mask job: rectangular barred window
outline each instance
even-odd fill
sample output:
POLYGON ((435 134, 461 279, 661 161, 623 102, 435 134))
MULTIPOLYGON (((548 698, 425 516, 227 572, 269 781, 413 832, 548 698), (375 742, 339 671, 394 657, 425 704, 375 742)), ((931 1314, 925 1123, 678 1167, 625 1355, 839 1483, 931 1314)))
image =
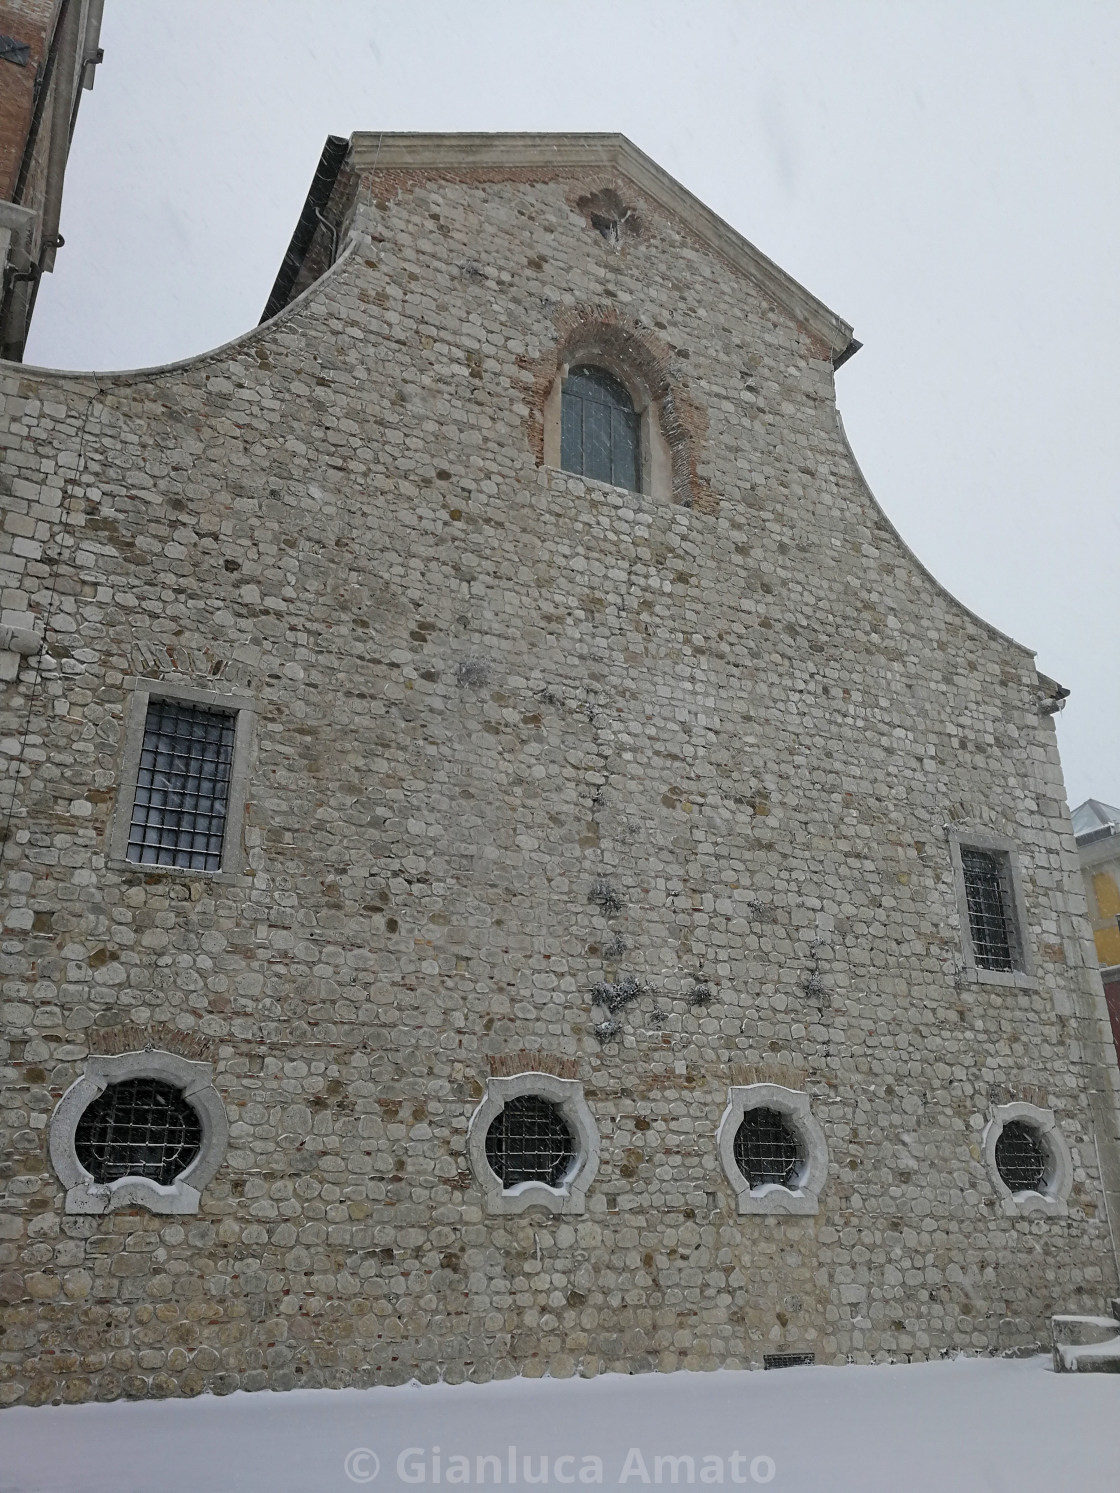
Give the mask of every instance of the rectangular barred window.
POLYGON ((220 871, 227 818, 237 718, 236 713, 211 709, 174 699, 151 699, 147 706, 134 802, 125 855, 128 861, 142 865, 171 866, 199 870, 220 871))
POLYGON ((977 968, 1009 972, 1018 967, 1018 939, 1014 916, 1009 859, 1006 853, 962 846, 960 850, 972 945, 977 968))

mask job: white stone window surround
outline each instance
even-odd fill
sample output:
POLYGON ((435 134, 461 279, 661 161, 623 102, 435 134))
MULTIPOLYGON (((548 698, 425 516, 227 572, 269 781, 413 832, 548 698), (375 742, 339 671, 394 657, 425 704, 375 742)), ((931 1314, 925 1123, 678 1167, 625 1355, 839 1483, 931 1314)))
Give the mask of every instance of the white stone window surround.
POLYGON ((1022 890, 1016 841, 1008 837, 985 828, 950 826, 947 830, 952 866, 954 898, 960 923, 965 979, 973 983, 1032 989, 1037 985, 1029 939, 1026 905, 1022 890), (1011 892, 1011 906, 1007 909, 1012 920, 1015 946, 1013 956, 1016 967, 1012 971, 992 970, 978 966, 972 939, 971 926, 961 853, 962 847, 992 852, 1006 856, 1011 892))
POLYGON ((212 1082, 212 1064, 153 1049, 110 1056, 92 1055, 86 1060, 84 1073, 65 1092, 51 1116, 49 1138, 52 1166, 66 1190, 64 1211, 68 1214, 104 1214, 123 1207, 140 1205, 157 1214, 185 1215, 198 1213, 201 1192, 218 1171, 228 1144, 228 1122, 225 1107, 212 1082), (138 1078, 158 1079, 179 1088, 200 1119, 202 1137, 199 1155, 169 1187, 147 1178, 125 1177, 109 1183, 97 1183, 77 1158, 74 1137, 82 1114, 110 1084, 138 1078))
MULTIPOLYGON (((620 381, 629 393, 640 422, 640 457, 641 479, 640 494, 668 501, 673 499, 673 476, 672 453, 662 431, 656 403, 645 383, 613 353, 603 349, 592 339, 570 354, 559 370, 543 407, 543 457, 545 467, 561 472, 562 386, 570 368, 588 365, 602 369, 620 381)), ((578 477, 577 472, 564 474, 578 477)))
POLYGON ((824 1133, 812 1114, 809 1094, 773 1083, 756 1084, 728 1087, 728 1102, 717 1132, 717 1148, 723 1170, 737 1196, 738 1214, 812 1215, 819 1211, 819 1198, 828 1170, 828 1153, 824 1133), (757 1108, 773 1109, 784 1115, 799 1138, 803 1151, 803 1161, 794 1188, 770 1183, 754 1190, 737 1165, 734 1152, 735 1137, 746 1113, 757 1108))
POLYGON ((1023 1101, 995 1107, 982 1135, 982 1155, 1003 1211, 1009 1215, 1040 1214, 1067 1216, 1067 1202, 1073 1181, 1073 1164, 1069 1147, 1052 1111, 1023 1101), (1038 1133, 1048 1158, 1047 1176, 1043 1191, 1012 1192, 999 1174, 995 1156, 996 1144, 1005 1126, 1015 1120, 1025 1122, 1038 1133))
POLYGON ((135 873, 197 877, 221 883, 239 880, 244 872, 243 824, 249 777, 250 753, 257 703, 251 696, 183 684, 175 680, 135 679, 128 704, 119 784, 108 836, 108 865, 113 869, 135 873), (236 714, 236 725, 220 871, 166 865, 140 864, 127 859, 127 850, 146 723, 149 700, 176 701, 236 714))
POLYGON ((530 1070, 517 1075, 488 1078, 486 1095, 471 1117, 468 1132, 468 1152, 475 1177, 483 1189, 486 1212, 496 1215, 515 1215, 537 1206, 553 1213, 573 1215, 585 1213, 587 1191, 596 1174, 601 1151, 597 1126, 585 1098, 581 1081, 530 1070), (537 1096, 555 1104, 569 1125, 575 1142, 575 1157, 566 1177, 555 1187, 541 1181, 526 1181, 507 1189, 486 1160, 485 1142, 490 1126, 510 1100, 523 1096, 537 1096))

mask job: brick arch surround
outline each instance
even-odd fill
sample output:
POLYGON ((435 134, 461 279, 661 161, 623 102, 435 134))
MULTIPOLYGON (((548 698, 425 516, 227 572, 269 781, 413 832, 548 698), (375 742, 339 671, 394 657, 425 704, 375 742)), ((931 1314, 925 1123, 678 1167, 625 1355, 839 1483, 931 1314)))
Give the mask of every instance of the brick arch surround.
POLYGON ((660 429, 671 454, 673 501, 709 514, 718 513, 718 500, 697 472, 698 455, 708 428, 703 410, 691 400, 674 366, 672 349, 649 330, 623 318, 610 306, 589 305, 562 311, 556 318, 557 342, 541 359, 524 361, 533 378, 528 427, 530 445, 538 465, 544 462, 544 407, 562 366, 599 359, 642 383, 657 414, 660 429))

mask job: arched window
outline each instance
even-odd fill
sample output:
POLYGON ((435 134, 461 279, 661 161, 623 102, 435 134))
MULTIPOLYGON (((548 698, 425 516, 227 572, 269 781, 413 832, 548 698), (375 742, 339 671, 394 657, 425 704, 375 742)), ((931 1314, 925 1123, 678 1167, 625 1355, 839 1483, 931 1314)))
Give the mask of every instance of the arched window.
POLYGON ((634 491, 641 491, 640 417, 625 386, 604 369, 589 365, 581 365, 570 369, 562 384, 561 465, 563 469, 634 491))

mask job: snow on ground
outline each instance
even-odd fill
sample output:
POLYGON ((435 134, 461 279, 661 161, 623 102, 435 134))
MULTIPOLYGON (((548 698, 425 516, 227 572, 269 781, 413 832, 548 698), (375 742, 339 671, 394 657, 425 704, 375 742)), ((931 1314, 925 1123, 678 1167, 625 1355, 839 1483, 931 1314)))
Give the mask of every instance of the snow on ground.
POLYGON ((611 1375, 589 1380, 517 1379, 487 1384, 247 1393, 187 1400, 11 1409, 0 1412, 0 1489, 7 1493, 345 1493, 363 1487, 386 1493, 415 1488, 449 1490, 516 1486, 523 1493, 586 1488, 767 1487, 775 1493, 1116 1493, 1120 1488, 1120 1375, 1055 1375, 1045 1357, 1019 1361, 967 1359, 909 1366, 788 1368, 781 1371, 611 1375))

